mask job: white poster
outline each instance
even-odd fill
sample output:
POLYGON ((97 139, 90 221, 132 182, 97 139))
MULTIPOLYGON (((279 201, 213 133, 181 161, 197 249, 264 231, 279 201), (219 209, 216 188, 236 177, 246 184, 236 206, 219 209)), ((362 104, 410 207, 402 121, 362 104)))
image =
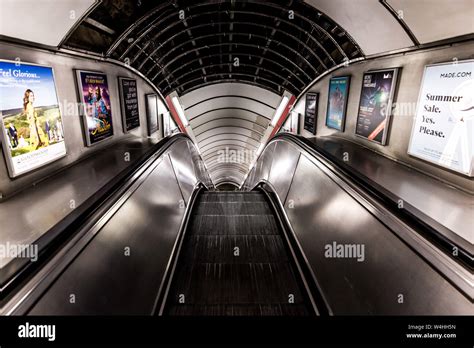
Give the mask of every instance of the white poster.
POLYGON ((418 106, 411 137, 408 153, 422 159, 467 175, 473 176, 474 137, 473 132, 474 100, 474 85, 473 74, 474 60, 461 61, 445 63, 426 66, 419 97, 418 106))

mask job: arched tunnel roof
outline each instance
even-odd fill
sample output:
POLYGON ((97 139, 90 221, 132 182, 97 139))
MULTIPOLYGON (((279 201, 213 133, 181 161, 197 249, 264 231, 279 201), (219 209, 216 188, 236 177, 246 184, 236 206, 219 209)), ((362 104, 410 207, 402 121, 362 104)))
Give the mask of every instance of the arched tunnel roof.
MULTIPOLYGON (((86 51, 126 63, 146 76, 165 96, 176 92, 185 108, 185 113, 214 181, 236 182, 242 179, 248 170, 248 165, 215 163, 217 152, 227 149, 254 151, 258 147, 283 94, 288 92, 297 96, 320 75, 346 61, 379 53, 413 46, 418 47, 429 42, 472 33, 472 27, 466 24, 472 21, 472 0, 460 0, 455 8, 448 1, 433 0, 430 7, 425 1, 391 0, 176 0, 162 1, 140 0, 83 0, 91 5, 90 10, 76 6, 81 15, 75 24, 58 44, 60 48, 86 51)), ((39 14, 34 18, 63 18, 77 0, 64 0, 64 6, 38 8, 39 14)), ((58 39, 47 36, 52 24, 66 26, 58 20, 37 25, 39 34, 29 39, 39 40, 43 36, 47 45, 58 39)), ((21 28, 11 21, 1 31, 21 39, 21 28)), ((1 18, 6 23, 10 18, 5 14, 19 6, 16 1, 8 0, 1 18)))
POLYGON ((172 92, 176 92, 185 108, 185 113, 212 178, 216 184, 226 181, 240 183, 244 178, 265 132, 285 90, 297 96, 318 76, 329 69, 348 60, 364 56, 363 52, 345 30, 322 12, 302 1, 235 0, 227 1, 204 0, 198 1, 181 0, 161 2, 104 0, 70 36, 64 45, 76 49, 86 49, 126 63, 143 73, 165 96, 172 92), (238 154, 239 158, 222 161, 221 155, 238 154))
POLYGON ((167 1, 160 3, 149 1, 128 1, 106 0, 99 5, 69 38, 65 44, 72 47, 91 50, 130 64, 144 74, 159 88, 164 96, 175 90, 181 95, 198 88, 221 81, 239 81, 265 88, 280 95, 285 89, 296 95, 324 71, 348 59, 362 56, 362 51, 345 31, 331 19, 313 7, 302 1, 279 1, 257 0, 236 1, 194 0, 167 1), (107 29, 90 23, 101 23, 107 29))

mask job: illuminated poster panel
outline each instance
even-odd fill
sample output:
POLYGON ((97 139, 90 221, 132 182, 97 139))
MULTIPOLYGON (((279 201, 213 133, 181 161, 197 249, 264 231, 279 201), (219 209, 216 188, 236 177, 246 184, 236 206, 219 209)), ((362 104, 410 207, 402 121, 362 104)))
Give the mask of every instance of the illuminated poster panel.
POLYGON ((79 92, 83 109, 84 130, 87 146, 91 146, 112 136, 113 134, 112 114, 109 89, 106 74, 88 71, 76 70, 79 92))
POLYGON ((419 96, 417 111, 414 122, 409 147, 408 154, 470 176, 474 175, 473 163, 474 147, 474 130, 473 126, 474 110, 474 60, 460 61, 425 66, 425 69, 419 96))
POLYGON ((144 97, 146 97, 147 117, 147 126, 148 136, 150 136, 157 131, 158 131, 159 127, 158 110, 158 96, 155 94, 148 94, 144 97))
POLYGON ((365 72, 363 76, 363 80, 358 114, 356 128, 356 135, 363 137, 371 141, 376 142, 382 145, 386 144, 393 99, 395 91, 399 68, 393 68, 391 69, 377 70, 365 72))
POLYGON ((316 132, 316 124, 318 101, 319 94, 317 93, 307 93, 306 96, 305 110, 304 123, 304 129, 308 131, 315 136, 316 132))
POLYGON ((0 117, 2 145, 10 177, 15 177, 54 161, 66 155, 62 118, 55 86, 53 71, 51 67, 1 60, 0 65, 0 117))
POLYGON ((124 132, 127 132, 140 126, 138 100, 137 81, 134 79, 119 77, 119 86, 121 103, 122 119, 123 124, 124 132))
POLYGON ((335 77, 330 79, 329 85, 328 100, 326 120, 326 126, 343 132, 344 130, 347 104, 349 89, 350 79, 349 75, 344 77, 335 77))

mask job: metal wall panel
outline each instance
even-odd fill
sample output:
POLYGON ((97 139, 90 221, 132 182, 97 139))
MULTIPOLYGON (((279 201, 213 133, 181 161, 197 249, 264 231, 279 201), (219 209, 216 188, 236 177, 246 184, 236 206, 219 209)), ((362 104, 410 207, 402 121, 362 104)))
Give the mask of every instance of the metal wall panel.
POLYGON ((296 170, 287 200, 293 200, 294 207, 290 208, 285 204, 285 209, 298 239, 334 314, 402 314, 406 315, 463 314, 474 314, 472 304, 438 273, 369 212, 312 163, 308 158, 302 156, 296 170), (341 244, 356 244, 363 245, 365 249, 365 258, 362 263, 352 258, 329 258, 325 256, 326 247, 334 242, 341 244), (404 302, 399 304, 399 295, 403 296, 404 302))
POLYGON ((192 193, 197 182, 197 176, 195 172, 194 167, 192 163, 192 157, 188 147, 188 141, 182 140, 173 146, 169 152, 170 158, 183 195, 184 202, 187 203, 192 193))
POLYGON ((282 202, 284 202, 292 181, 293 176, 300 156, 300 151, 295 146, 283 141, 277 141, 275 147, 274 152, 278 158, 273 160, 269 178, 268 180, 273 186, 282 202))
POLYGON ((408 231, 412 236, 408 238, 401 231, 405 225, 386 218, 390 213, 376 207, 304 150, 283 139, 276 139, 268 145, 242 188, 251 190, 258 182, 269 182, 281 201, 297 241, 329 307, 332 314, 339 315, 381 314, 386 315, 435 315, 474 314, 474 309, 468 296, 453 284, 459 280, 448 281, 446 274, 461 274, 463 291, 467 291, 466 271, 458 265, 446 272, 445 267, 454 267, 446 259, 442 252, 432 245, 427 248, 421 244, 415 244, 407 239, 418 239, 416 231, 408 231), (336 251, 341 247, 347 249, 345 254, 337 255, 336 251), (296 165, 294 149, 301 153, 296 165), (286 195, 286 185, 291 185, 286 195), (431 260, 429 264, 424 257, 431 260))
POLYGON ((50 288, 46 295, 38 301, 29 314, 36 315, 89 315, 124 314, 150 315, 185 211, 180 205, 181 195, 169 157, 164 155, 163 160, 144 182, 105 225, 91 242, 50 288), (71 304, 69 300, 71 294, 75 295, 77 303, 71 304), (130 248, 130 256, 124 255, 126 246, 130 248))

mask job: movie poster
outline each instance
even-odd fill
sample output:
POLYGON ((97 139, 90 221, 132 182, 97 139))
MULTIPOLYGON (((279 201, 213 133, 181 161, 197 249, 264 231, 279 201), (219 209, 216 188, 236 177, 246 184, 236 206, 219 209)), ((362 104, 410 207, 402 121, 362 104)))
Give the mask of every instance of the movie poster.
POLYGON ((148 136, 150 136, 154 133, 159 130, 158 107, 158 96, 155 94, 147 94, 146 96, 147 118, 147 126, 148 136))
POLYGON ((383 70, 371 71, 364 73, 356 129, 356 134, 369 140, 385 145, 387 139, 389 123, 389 118, 391 113, 393 97, 396 86, 398 72, 398 68, 392 68, 383 70))
POLYGON ((95 72, 76 70, 80 97, 83 108, 84 127, 87 146, 93 145, 112 136, 113 134, 112 113, 110 101, 110 96, 106 74, 95 72))
POLYGON ((304 129, 308 131, 315 136, 316 132, 316 124, 318 100, 319 94, 317 93, 307 93, 306 96, 305 110, 304 123, 304 129))
POLYGON ((122 118, 124 132, 127 132, 140 126, 138 103, 137 81, 134 79, 119 77, 119 84, 121 104, 122 118))
POLYGON ((7 61, 0 61, 0 123, 2 131, 1 138, 6 161, 10 176, 15 177, 54 161, 66 155, 62 118, 55 86, 53 71, 51 67, 7 61))
POLYGON ((474 60, 467 60, 430 65, 426 66, 420 91, 417 110, 413 125, 408 152, 409 154, 430 162, 470 176, 474 175, 474 77, 474 60))
POLYGON ((346 111, 349 89, 350 79, 349 75, 344 77, 335 77, 330 79, 329 85, 328 100, 326 120, 326 126, 343 132, 345 123, 346 111))

